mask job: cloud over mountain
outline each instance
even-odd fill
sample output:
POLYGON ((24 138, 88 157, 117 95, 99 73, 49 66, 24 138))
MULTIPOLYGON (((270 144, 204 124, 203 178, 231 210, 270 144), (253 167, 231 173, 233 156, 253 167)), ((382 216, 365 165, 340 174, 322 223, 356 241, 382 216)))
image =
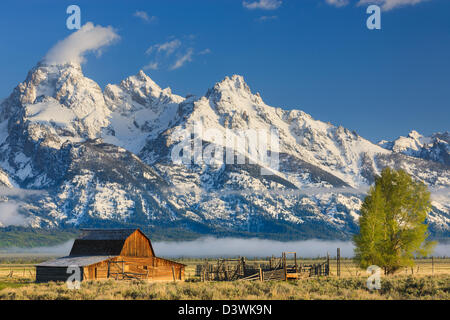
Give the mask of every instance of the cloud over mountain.
POLYGON ((56 64, 75 63, 80 64, 85 61, 84 55, 89 52, 94 52, 100 55, 102 48, 111 44, 120 38, 113 28, 109 26, 108 27, 96 26, 92 23, 88 22, 79 30, 73 33, 69 36, 52 47, 46 55, 44 61, 49 64, 56 64))

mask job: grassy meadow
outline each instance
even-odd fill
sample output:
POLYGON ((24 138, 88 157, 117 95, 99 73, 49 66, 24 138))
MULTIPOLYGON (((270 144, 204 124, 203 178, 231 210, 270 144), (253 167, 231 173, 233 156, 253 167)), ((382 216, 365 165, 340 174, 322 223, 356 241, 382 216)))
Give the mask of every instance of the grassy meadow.
MULTIPOLYGON (((351 259, 341 259, 341 277, 336 277, 336 260, 331 260, 331 277, 309 278, 296 281, 282 281, 262 282, 258 281, 212 282, 201 282, 195 276, 195 266, 205 261, 198 259, 176 259, 186 265, 186 281, 170 282, 124 281, 90 281, 82 283, 80 290, 69 290, 65 283, 53 283, 38 284, 34 283, 35 275, 34 264, 46 260, 51 257, 35 256, 1 256, 0 261, 0 299, 41 300, 70 299, 82 300, 109 299, 121 299, 169 300, 173 299, 200 300, 222 299, 229 300, 261 299, 265 300, 332 299, 362 299, 366 300, 403 299, 431 299, 450 300, 450 259, 434 259, 434 273, 430 259, 417 260, 414 268, 406 268, 391 276, 382 276, 382 290, 371 291, 366 288, 367 273, 356 266, 351 259)), ((319 260, 302 260, 301 263, 313 263, 319 260)), ((263 263, 263 260, 253 259, 249 263, 263 263)))

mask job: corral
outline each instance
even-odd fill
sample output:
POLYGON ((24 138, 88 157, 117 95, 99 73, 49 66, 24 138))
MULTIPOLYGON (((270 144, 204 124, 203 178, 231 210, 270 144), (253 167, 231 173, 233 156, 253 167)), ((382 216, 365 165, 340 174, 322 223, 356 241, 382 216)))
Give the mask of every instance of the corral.
POLYGON ((212 264, 207 262, 201 265, 197 265, 196 270, 196 276, 200 277, 203 281, 225 281, 246 280, 250 281, 255 280, 265 281, 297 279, 316 276, 328 276, 330 273, 330 260, 328 256, 326 261, 310 264, 298 263, 296 252, 283 252, 280 258, 273 257, 262 263, 256 264, 248 263, 244 257, 237 259, 218 259, 216 264, 212 264), (290 261, 287 258, 288 255, 293 255, 294 260, 290 261))
POLYGON ((69 256, 41 263, 36 266, 36 282, 66 281, 70 275, 68 268, 79 267, 81 280, 92 280, 111 279, 122 280, 133 279, 156 280, 184 280, 185 265, 161 258, 156 257, 150 240, 140 229, 83 229, 80 237, 75 240, 69 256))

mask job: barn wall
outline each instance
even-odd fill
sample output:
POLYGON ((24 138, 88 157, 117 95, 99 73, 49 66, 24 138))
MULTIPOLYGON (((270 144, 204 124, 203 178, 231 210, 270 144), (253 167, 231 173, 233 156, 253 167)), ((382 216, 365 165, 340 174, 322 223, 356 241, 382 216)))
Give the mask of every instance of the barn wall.
MULTIPOLYGON (((57 282, 66 282, 68 278, 69 278, 71 274, 67 273, 67 267, 47 267, 37 266, 36 269, 36 282, 48 282, 52 281, 57 282)), ((84 273, 82 268, 81 270, 81 279, 79 280, 84 280, 84 273)))
MULTIPOLYGON (((184 265, 167 260, 155 257, 149 257, 147 258, 123 256, 110 259, 111 262, 109 268, 109 278, 114 279, 122 279, 122 262, 123 260, 124 272, 134 273, 139 279, 154 280, 173 280, 175 273, 175 280, 185 280, 185 274, 184 265)), ((108 261, 104 261, 90 266, 84 267, 84 280, 97 280, 108 279, 108 261)))
POLYGON ((83 268, 85 277, 83 278, 86 280, 94 280, 107 279, 108 277, 108 260, 100 262, 99 263, 87 266, 83 268))
POLYGON ((136 257, 153 257, 154 253, 149 240, 145 236, 143 233, 138 230, 129 236, 126 240, 124 244, 120 256, 136 257))
POLYGON ((155 257, 149 258, 127 257, 119 257, 126 261, 130 272, 148 274, 147 279, 152 280, 173 280, 173 271, 175 274, 175 280, 182 280, 186 277, 184 273, 185 266, 181 264, 167 260, 155 257))

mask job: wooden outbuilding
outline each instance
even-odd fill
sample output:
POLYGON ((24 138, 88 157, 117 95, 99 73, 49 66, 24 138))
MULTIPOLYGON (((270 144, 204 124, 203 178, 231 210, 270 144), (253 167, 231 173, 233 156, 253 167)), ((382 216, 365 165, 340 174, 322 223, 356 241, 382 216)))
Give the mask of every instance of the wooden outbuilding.
POLYGON ((156 280, 184 280, 185 265, 161 258, 156 257, 150 240, 140 229, 82 229, 80 237, 75 240, 69 256, 49 261, 36 265, 36 282, 66 281, 73 272, 73 268, 79 267, 81 280, 91 280, 114 279, 118 280, 133 279, 156 280))

